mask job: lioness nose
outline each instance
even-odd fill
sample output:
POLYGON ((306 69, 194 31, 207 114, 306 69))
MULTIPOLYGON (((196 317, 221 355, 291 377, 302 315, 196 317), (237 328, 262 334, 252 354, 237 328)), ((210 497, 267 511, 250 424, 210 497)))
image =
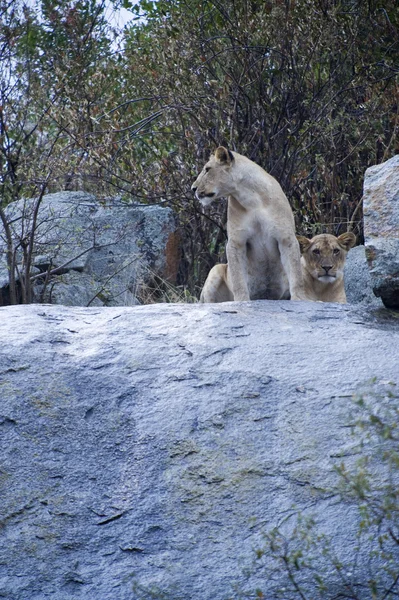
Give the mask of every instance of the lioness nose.
POLYGON ((194 192, 196 192, 197 188, 198 187, 193 184, 191 187, 191 190, 194 192))
POLYGON ((332 270, 332 266, 323 266, 323 267, 326 272, 327 274, 331 268, 332 270))

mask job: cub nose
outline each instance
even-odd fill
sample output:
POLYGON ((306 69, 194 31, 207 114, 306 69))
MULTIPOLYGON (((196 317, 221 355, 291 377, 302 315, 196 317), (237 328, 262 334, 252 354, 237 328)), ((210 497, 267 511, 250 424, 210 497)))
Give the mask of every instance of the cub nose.
POLYGON ((191 187, 191 190, 194 192, 196 192, 197 188, 197 185, 196 187, 194 183, 191 187))

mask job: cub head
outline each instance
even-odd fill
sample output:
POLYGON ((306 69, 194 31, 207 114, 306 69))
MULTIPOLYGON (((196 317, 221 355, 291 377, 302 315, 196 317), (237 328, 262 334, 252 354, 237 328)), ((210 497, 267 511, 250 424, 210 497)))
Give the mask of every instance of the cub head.
POLYGON ((191 189, 195 192, 195 195, 203 206, 208 206, 216 199, 224 196, 228 196, 232 192, 231 169, 235 160, 233 153, 224 147, 220 146, 205 165, 203 169, 196 180, 193 184, 191 189))
POLYGON ((301 236, 297 236, 301 251, 302 257, 301 261, 306 270, 310 273, 313 278, 324 283, 332 283, 343 278, 344 267, 347 253, 354 245, 356 241, 356 237, 353 233, 349 232, 343 234, 338 237, 328 234, 317 235, 311 239, 301 236))

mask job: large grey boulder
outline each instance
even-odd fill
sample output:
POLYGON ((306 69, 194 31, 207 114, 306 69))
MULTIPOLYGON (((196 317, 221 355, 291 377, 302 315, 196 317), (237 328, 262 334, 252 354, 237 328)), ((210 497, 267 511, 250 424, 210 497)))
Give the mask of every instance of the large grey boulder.
MULTIPOLYGON (((223 600, 254 597, 256 588, 263 589, 268 600, 297 598, 275 592, 284 580, 281 568, 270 577, 256 563, 256 549, 264 545, 263 533, 281 522, 289 523, 296 508, 315 514, 332 543, 337 560, 357 560, 357 574, 364 583, 371 563, 355 553, 354 539, 359 517, 349 497, 342 501, 332 490, 336 485, 335 463, 356 456, 355 442, 348 427, 351 396, 373 376, 379 381, 398 380, 399 322, 384 309, 376 312, 360 307, 320 303, 259 301, 213 305, 156 305, 125 308, 79 308, 39 305, 0 308, 0 409, 1 495, 0 596, 12 600, 150 600, 223 600)), ((327 578, 330 568, 322 554, 319 559, 327 578)))
POLYGON ((396 156, 382 164, 371 167, 365 172, 363 202, 365 243, 367 259, 370 267, 370 271, 374 293, 379 296, 387 307, 399 307, 399 155, 396 156))
MULTIPOLYGON (((136 296, 142 286, 151 281, 154 275, 174 283, 178 265, 178 248, 175 218, 171 209, 157 206, 137 205, 129 206, 114 198, 102 203, 92 195, 82 192, 61 192, 44 196, 39 208, 36 228, 33 228, 33 220, 35 200, 21 200, 6 207, 6 214, 11 226, 18 259, 19 271, 23 271, 23 256, 20 242, 34 229, 35 235, 32 269, 34 288, 34 300, 69 305, 80 305, 95 304, 113 306, 137 304, 136 296), (46 272, 57 270, 50 278, 45 278, 46 272)), ((8 286, 8 273, 5 256, 5 237, 0 228, 0 287, 8 286)))

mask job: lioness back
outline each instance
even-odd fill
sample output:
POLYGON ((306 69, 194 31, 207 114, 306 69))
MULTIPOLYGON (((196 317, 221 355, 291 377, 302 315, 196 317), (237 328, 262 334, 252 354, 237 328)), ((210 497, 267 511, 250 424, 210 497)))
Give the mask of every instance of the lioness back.
POLYGON ((354 245, 356 241, 355 234, 348 232, 337 237, 329 234, 321 234, 316 236, 311 239, 301 236, 297 236, 301 250, 301 261, 306 295, 312 300, 317 301, 346 303, 346 297, 344 285, 344 269, 347 253, 354 245))

